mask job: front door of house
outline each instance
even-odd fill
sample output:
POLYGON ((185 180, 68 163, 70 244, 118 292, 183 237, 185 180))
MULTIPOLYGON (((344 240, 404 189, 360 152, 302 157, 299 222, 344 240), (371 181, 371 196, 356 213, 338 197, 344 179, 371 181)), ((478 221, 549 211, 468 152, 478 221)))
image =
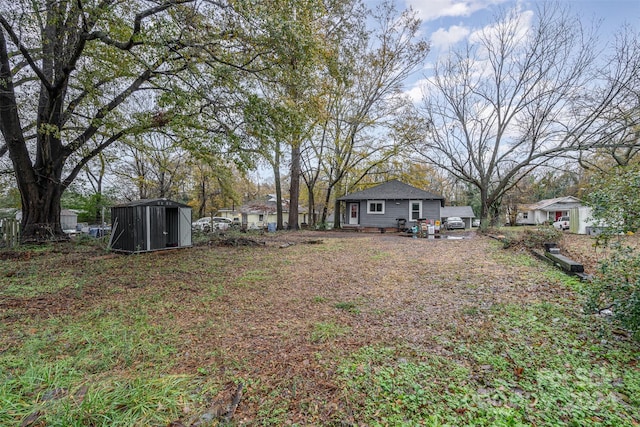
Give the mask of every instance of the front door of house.
POLYGON ((349 225, 358 225, 359 223, 359 203, 352 203, 350 204, 349 213, 349 225))

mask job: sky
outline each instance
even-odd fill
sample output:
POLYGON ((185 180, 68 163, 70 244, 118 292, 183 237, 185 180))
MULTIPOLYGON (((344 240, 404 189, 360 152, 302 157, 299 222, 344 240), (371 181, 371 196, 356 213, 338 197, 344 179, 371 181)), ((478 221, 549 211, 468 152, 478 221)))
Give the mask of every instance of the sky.
MULTIPOLYGON (((524 10, 533 10, 537 2, 542 4, 543 0, 397 0, 398 9, 413 8, 423 22, 423 29, 427 38, 431 40, 434 47, 442 47, 461 40, 477 29, 489 24, 495 11, 500 7, 509 8, 516 6, 524 10)), ((602 25, 603 34, 612 34, 624 21, 640 29, 640 0, 560 0, 559 3, 570 6, 573 11, 587 20, 594 18, 603 20, 602 25)))
MULTIPOLYGON (((425 68, 436 61, 438 55, 448 50, 457 43, 464 42, 476 31, 492 23, 494 15, 498 9, 517 7, 524 11, 535 10, 536 4, 546 0, 396 0, 398 9, 403 10, 410 7, 417 12, 422 22, 423 37, 431 42, 431 50, 425 68)), ((589 23, 593 20, 601 20, 599 33, 603 42, 613 38, 615 33, 625 22, 640 31, 640 0, 558 0, 561 4, 569 6, 574 13, 580 16, 583 23, 589 23)), ((424 77, 426 69, 416 71, 408 83, 407 91, 416 102, 421 96, 420 79, 424 77)), ((364 0, 368 6, 373 6, 378 0, 364 0)))

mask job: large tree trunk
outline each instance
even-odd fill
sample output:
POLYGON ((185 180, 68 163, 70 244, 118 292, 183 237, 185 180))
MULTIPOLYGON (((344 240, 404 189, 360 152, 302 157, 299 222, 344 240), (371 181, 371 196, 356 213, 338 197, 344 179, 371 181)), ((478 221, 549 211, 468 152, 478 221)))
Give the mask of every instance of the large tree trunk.
MULTIPOLYGON (((0 78, 5 82, 0 87, 0 115, 1 129, 6 142, 15 173, 16 182, 21 195, 22 210, 23 216, 21 222, 21 242, 36 242, 67 239, 60 224, 60 202, 64 187, 61 179, 63 166, 66 159, 60 142, 55 132, 39 132, 35 163, 32 162, 22 131, 19 117, 17 113, 17 107, 5 43, 2 32, 0 30, 0 78)), ((59 118, 61 105, 59 98, 52 99, 48 92, 42 87, 39 102, 39 123, 44 123, 43 118, 59 118)))
MULTIPOLYGON (((494 201, 490 206, 491 221, 491 225, 498 226, 502 225, 503 221, 501 221, 500 210, 500 204, 494 201)), ((509 224, 512 225, 516 225, 514 224, 509 224)))
POLYGON ((203 177, 200 183, 200 187, 199 191, 200 201, 198 208, 198 218, 201 218, 205 216, 206 212, 206 198, 207 200, 206 193, 206 179, 203 177))
POLYGON ((272 165, 274 176, 274 181, 276 193, 276 226, 279 231, 284 229, 283 213, 282 202, 282 189, 280 171, 280 152, 281 148, 279 142, 276 142, 275 147, 274 162, 272 165))
POLYGON ((301 168, 300 147, 299 143, 292 144, 291 156, 290 197, 288 223, 288 228, 292 230, 299 230, 298 216, 299 192, 301 168))
POLYGON ((489 208, 487 200, 488 198, 486 189, 483 185, 480 189, 480 210, 481 230, 486 230, 490 224, 489 212, 489 208))
POLYGON ((323 225, 327 222, 328 212, 328 207, 331 199, 332 187, 333 186, 329 185, 325 193, 325 197, 323 209, 320 221, 323 225))
POLYGON ((341 226, 341 217, 340 219, 341 213, 341 202, 336 198, 335 202, 334 211, 334 229, 339 229, 341 226))
POLYGON ((23 215, 21 226, 21 242, 30 242, 58 241, 69 239, 64 233, 60 224, 61 196, 65 189, 62 183, 62 171, 65 160, 59 140, 48 135, 39 136, 38 146, 41 152, 37 153, 35 163, 32 167, 27 150, 14 149, 11 153, 15 171, 24 171, 24 173, 16 173, 16 181, 21 194, 22 209, 23 215))
MULTIPOLYGON (((60 201, 63 190, 62 186, 51 181, 47 184, 43 185, 29 185, 30 189, 27 193, 23 193, 22 202, 21 242, 25 243, 49 241, 59 241, 68 239, 62 229, 60 221, 60 214, 61 208, 60 201)), ((17 180, 22 181, 21 175, 17 173, 17 180)))
POLYGON ((276 224, 278 230, 284 230, 283 221, 282 193, 282 187, 280 179, 281 179, 280 174, 279 167, 274 167, 274 177, 276 193, 276 216, 277 226, 276 224))
POLYGON ((315 227, 316 220, 315 215, 315 210, 316 208, 315 203, 315 199, 313 187, 307 184, 308 198, 308 214, 307 225, 312 228, 315 227))

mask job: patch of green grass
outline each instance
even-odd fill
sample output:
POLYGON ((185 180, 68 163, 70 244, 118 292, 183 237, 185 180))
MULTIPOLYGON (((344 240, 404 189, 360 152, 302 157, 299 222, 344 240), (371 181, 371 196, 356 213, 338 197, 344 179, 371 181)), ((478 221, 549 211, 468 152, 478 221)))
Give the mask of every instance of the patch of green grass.
POLYGON ((206 300, 210 302, 219 298, 225 294, 225 288, 223 284, 221 283, 217 283, 215 284, 211 284, 209 288, 209 294, 207 299, 206 300))
POLYGON ((316 296, 314 297, 313 298, 313 302, 316 303, 323 303, 327 301, 328 300, 324 297, 320 296, 316 296))
POLYGON ((32 298, 43 294, 54 293, 66 288, 81 289, 86 279, 64 274, 59 276, 51 275, 44 280, 40 274, 34 273, 33 275, 27 274, 18 276, 6 280, 0 291, 0 295, 4 297, 15 297, 32 298))
POLYGON ((310 339, 313 342, 324 342, 329 341, 344 335, 350 331, 350 328, 345 326, 339 325, 333 322, 321 322, 314 324, 310 339))
POLYGON ((477 330, 463 338, 452 331, 452 336, 439 341, 454 354, 447 358, 405 347, 365 347, 344 361, 339 372, 345 390, 350 390, 350 402, 356 419, 367 425, 409 425, 491 426, 538 425, 610 426, 632 426, 640 420, 640 371, 632 367, 639 362, 634 342, 620 341, 596 328, 589 328, 589 319, 575 314, 567 308, 549 303, 525 306, 513 305, 495 306, 492 316, 494 323, 488 330, 477 330))
POLYGON ((243 275, 236 279, 235 284, 240 287, 250 287, 260 283, 260 282, 268 280, 271 276, 270 272, 264 269, 258 269, 252 270, 245 271, 243 275))
POLYGON ((561 270, 557 268, 552 268, 544 271, 543 276, 552 282, 562 283, 566 287, 579 292, 582 292, 586 289, 585 284, 580 278, 576 276, 572 276, 568 275, 561 270))
POLYGON ((356 303, 352 302, 340 302, 334 305, 335 308, 346 311, 355 314, 361 313, 357 306, 356 303))
POLYGON ((493 258, 498 262, 508 266, 523 267, 530 267, 540 265, 541 261, 537 260, 534 256, 528 253, 524 252, 516 252, 508 250, 498 250, 492 253, 493 258))
POLYGON ((260 406, 258 410, 258 416, 259 422, 257 425, 267 426, 284 425, 289 411, 289 401, 283 397, 279 391, 272 391, 268 396, 260 401, 260 406))
POLYGON ((471 393, 471 389, 465 391, 463 384, 470 374, 465 367, 441 357, 424 355, 419 356, 409 349, 389 347, 364 347, 345 361, 339 369, 339 374, 345 389, 350 390, 350 402, 356 410, 355 418, 366 425, 419 425, 423 422, 427 425, 438 425, 438 422, 456 418, 456 402, 449 401, 448 396, 453 392, 471 393))
POLYGON ((0 424, 5 425, 19 425, 28 417, 37 421, 34 425, 61 426, 106 426, 155 425, 167 425, 184 415, 184 408, 201 403, 191 391, 194 387, 189 377, 170 375, 157 377, 145 376, 86 382, 79 381, 74 385, 67 382, 71 377, 66 373, 52 374, 51 365, 32 367, 18 380, 9 380, 0 385, 0 399, 4 403, 0 408, 0 424), (21 401, 15 399, 15 395, 26 388, 33 390, 21 401))
POLYGON ((376 251, 376 252, 372 254, 370 258, 375 261, 386 260, 390 258, 391 256, 392 255, 387 252, 379 251, 376 251))
POLYGON ((177 351, 168 343, 176 342, 176 333, 165 329, 160 325, 150 323, 149 318, 143 314, 128 316, 125 312, 120 317, 97 309, 79 320, 74 320, 63 318, 50 320, 40 324, 39 328, 22 334, 20 350, 13 353, 17 365, 9 364, 10 369, 20 368, 31 363, 40 363, 45 364, 52 360, 72 360, 76 369, 88 373, 117 368, 130 368, 135 365, 139 368, 149 367, 161 363, 167 367, 166 360, 177 351))
POLYGON ((168 375, 176 353, 175 344, 179 342, 178 333, 152 321, 146 314, 123 311, 116 313, 97 309, 79 318, 51 318, 14 330, 13 340, 20 342, 20 346, 12 346, 0 354, 0 425, 18 425, 24 418, 39 412, 38 422, 48 425, 70 426, 93 425, 97 426, 126 425, 166 425, 180 416, 185 404, 195 404, 196 397, 190 393, 189 377, 168 375))
POLYGON ((480 311, 478 307, 474 306, 467 306, 469 307, 465 307, 462 309, 462 313, 467 316, 474 316, 478 315, 480 311))

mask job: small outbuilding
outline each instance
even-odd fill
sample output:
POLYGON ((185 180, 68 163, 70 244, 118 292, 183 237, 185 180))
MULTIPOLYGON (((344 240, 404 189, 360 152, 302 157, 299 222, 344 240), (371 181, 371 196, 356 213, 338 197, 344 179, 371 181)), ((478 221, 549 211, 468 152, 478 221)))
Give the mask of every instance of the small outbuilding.
POLYGON ((464 221, 466 230, 472 228, 472 222, 475 217, 475 215, 471 206, 446 206, 441 209, 441 218, 443 223, 449 217, 459 217, 464 221))
POLYGON ((192 246, 191 223, 191 208, 187 205, 166 199, 144 199, 114 206, 111 209, 112 227, 110 245, 111 250, 121 252, 136 253, 192 246))

